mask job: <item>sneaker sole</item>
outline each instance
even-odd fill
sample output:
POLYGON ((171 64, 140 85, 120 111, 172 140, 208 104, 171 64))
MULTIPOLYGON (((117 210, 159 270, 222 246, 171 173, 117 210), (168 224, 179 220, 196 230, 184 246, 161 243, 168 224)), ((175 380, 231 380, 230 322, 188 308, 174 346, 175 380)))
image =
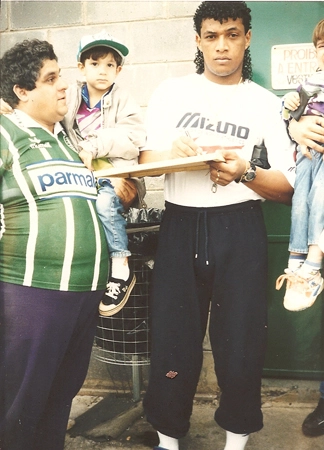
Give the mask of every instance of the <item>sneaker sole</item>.
POLYGON ((310 437, 317 437, 323 435, 324 435, 324 427, 306 428, 308 427, 302 426, 302 431, 305 436, 310 437))
POLYGON ((311 302, 306 305, 301 306, 297 308, 296 307, 293 303, 293 305, 289 304, 289 302, 285 302, 285 298, 283 304, 286 310, 294 312, 297 312, 305 310, 314 305, 314 304, 318 297, 322 292, 324 288, 324 282, 323 279, 319 290, 315 298, 313 298, 311 302))
POLYGON ((107 317, 115 315, 117 313, 124 307, 128 300, 131 293, 136 282, 136 277, 134 273, 132 281, 130 282, 129 289, 128 289, 126 294, 122 301, 114 308, 107 311, 105 311, 100 308, 101 304, 101 302, 99 306, 99 314, 102 316, 107 317))

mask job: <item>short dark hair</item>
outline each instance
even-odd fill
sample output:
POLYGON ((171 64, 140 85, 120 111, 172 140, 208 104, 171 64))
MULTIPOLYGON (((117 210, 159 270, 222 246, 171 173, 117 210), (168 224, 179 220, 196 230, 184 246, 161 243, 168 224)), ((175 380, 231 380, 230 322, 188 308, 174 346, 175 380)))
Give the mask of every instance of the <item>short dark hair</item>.
POLYGON ((35 40, 25 40, 15 45, 10 49, 6 51, 0 61, 0 96, 12 107, 18 106, 19 100, 13 90, 15 84, 21 88, 31 91, 36 88, 36 82, 39 77, 40 71, 43 66, 45 60, 58 60, 52 45, 46 41, 35 40))
MULTIPOLYGON (((251 10, 249 9, 244 1, 203 1, 198 7, 193 18, 194 22, 194 28, 198 35, 201 35, 202 22, 206 19, 213 19, 222 23, 230 19, 235 20, 239 18, 242 20, 246 34, 251 28, 251 10)), ((242 73, 243 79, 252 79, 252 67, 249 47, 245 51, 243 63, 243 71, 242 73)), ((196 72, 201 75, 204 71, 204 61, 202 52, 198 49, 197 50, 194 61, 196 65, 196 72)))
POLYGON ((112 54, 117 65, 117 66, 121 66, 122 64, 122 58, 120 54, 112 48, 105 46, 98 46, 85 51, 81 54, 80 58, 80 62, 84 65, 84 64, 86 60, 91 58, 95 61, 96 61, 100 58, 104 57, 110 53, 111 54, 112 54))

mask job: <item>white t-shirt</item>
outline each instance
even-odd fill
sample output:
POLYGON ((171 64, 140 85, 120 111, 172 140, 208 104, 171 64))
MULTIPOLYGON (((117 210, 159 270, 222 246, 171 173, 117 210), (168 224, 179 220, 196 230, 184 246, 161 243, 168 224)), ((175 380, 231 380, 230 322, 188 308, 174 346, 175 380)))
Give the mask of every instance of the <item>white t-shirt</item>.
MULTIPOLYGON (((280 169, 293 185, 294 176, 293 145, 287 135, 285 126, 280 116, 281 101, 273 94, 255 83, 249 81, 236 85, 221 85, 211 82, 204 75, 193 74, 178 78, 171 78, 164 81, 153 94, 149 103, 146 120, 147 130, 147 144, 143 150, 170 150, 174 140, 181 135, 185 135, 185 128, 193 138, 215 140, 215 145, 242 146, 238 151, 246 160, 250 160, 254 146, 264 142, 268 152, 268 159, 272 169, 280 169)), ((171 173, 165 176, 165 199, 170 202, 184 206, 203 207, 221 206, 250 200, 263 199, 242 183, 233 182, 225 187, 219 186, 216 193, 212 193, 212 183, 208 170, 171 173)))

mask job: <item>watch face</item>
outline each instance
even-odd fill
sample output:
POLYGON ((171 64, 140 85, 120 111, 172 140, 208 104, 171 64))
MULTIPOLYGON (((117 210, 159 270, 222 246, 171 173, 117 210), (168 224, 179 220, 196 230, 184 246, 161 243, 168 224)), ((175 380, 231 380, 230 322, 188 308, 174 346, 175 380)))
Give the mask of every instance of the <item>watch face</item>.
POLYGON ((248 171, 245 176, 245 180, 248 182, 254 180, 256 176, 256 172, 253 170, 249 171, 248 171))

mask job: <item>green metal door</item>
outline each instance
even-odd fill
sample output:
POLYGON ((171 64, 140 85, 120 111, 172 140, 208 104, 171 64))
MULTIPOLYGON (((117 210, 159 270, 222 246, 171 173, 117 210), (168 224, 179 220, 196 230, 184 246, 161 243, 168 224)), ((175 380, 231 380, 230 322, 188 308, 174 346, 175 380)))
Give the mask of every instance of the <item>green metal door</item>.
POLYGON ((275 291, 275 282, 278 276, 282 274, 287 265, 290 222, 290 207, 269 202, 265 202, 263 209, 267 226, 269 262, 268 297, 268 347, 264 369, 264 376, 316 379, 324 379, 323 345, 324 341, 324 311, 323 294, 312 307, 300 312, 287 311, 283 306, 284 285, 280 291, 275 291))
MULTIPOLYGON (((315 302, 314 306, 302 312, 291 312, 284 309, 283 305, 284 287, 279 291, 275 291, 275 281, 287 266, 291 208, 286 206, 265 201, 263 208, 267 227, 269 248, 268 315, 268 347, 264 369, 264 376, 315 379, 324 379, 324 321, 323 296, 315 302)), ((274 90, 271 85, 271 47, 275 45, 306 43, 312 42, 312 33, 316 23, 324 17, 324 3, 320 1, 294 2, 274 1, 276 2, 247 2, 252 11, 252 36, 251 53, 253 66, 254 80, 279 96, 284 95, 288 90, 274 90)))

